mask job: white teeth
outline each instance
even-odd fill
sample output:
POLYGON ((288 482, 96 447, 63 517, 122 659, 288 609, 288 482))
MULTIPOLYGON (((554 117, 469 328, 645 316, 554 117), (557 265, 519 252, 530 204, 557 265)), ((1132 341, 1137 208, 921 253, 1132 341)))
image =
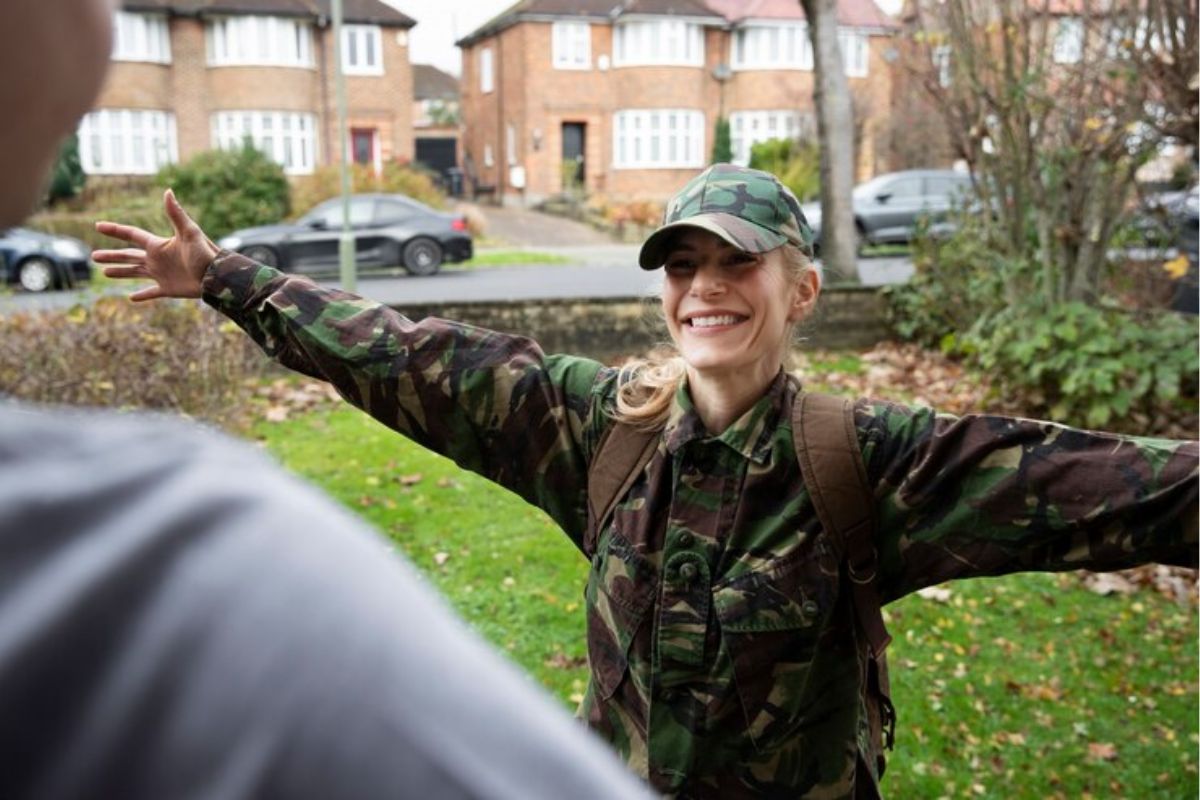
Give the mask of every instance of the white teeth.
POLYGON ((693 327, 711 327, 715 326, 736 324, 741 318, 735 315, 721 315, 717 316, 694 317, 689 321, 693 327))

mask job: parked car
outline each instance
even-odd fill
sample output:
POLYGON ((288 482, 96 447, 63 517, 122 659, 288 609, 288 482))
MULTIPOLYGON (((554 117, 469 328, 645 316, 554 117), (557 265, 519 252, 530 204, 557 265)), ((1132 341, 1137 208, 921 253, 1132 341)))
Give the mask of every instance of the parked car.
MULTIPOLYGON (((468 259, 473 255, 473 241, 463 217, 438 211, 401 194, 357 194, 350 197, 349 219, 355 241, 356 263, 359 268, 403 266, 411 275, 429 275, 435 273, 443 262, 456 262, 468 259)), ((295 222, 238 230, 220 240, 220 247, 240 252, 261 263, 296 272, 323 272, 337 269, 343 210, 342 198, 335 198, 318 205, 295 222)))
MULTIPOLYGON (((972 183, 968 174, 952 170, 922 169, 881 174, 855 187, 852 192, 852 205, 860 250, 865 245, 909 242, 913 237, 921 220, 929 219, 935 232, 949 232, 954 225, 946 220, 950 211, 967 203, 971 197, 972 183)), ((819 202, 802 204, 802 209, 817 238, 819 248, 821 229, 821 211, 819 202)))
POLYGON ((57 288, 69 288, 91 280, 90 248, 86 243, 70 237, 48 234, 20 227, 0 231, 0 265, 9 285, 16 285, 28 292, 41 292, 57 288))

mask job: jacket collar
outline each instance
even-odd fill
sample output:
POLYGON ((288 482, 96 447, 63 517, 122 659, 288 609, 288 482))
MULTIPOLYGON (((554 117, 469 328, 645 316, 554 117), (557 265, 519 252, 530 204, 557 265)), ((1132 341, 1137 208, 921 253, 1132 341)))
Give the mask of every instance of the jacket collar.
POLYGON ((777 428, 784 410, 784 403, 791 394, 786 391, 788 384, 787 374, 781 369, 758 401, 719 435, 713 436, 708 432, 696 411, 689 393, 686 376, 681 382, 676 392, 670 413, 663 433, 667 450, 671 455, 690 442, 700 440, 719 441, 749 460, 760 465, 766 462, 772 449, 772 434, 777 428))

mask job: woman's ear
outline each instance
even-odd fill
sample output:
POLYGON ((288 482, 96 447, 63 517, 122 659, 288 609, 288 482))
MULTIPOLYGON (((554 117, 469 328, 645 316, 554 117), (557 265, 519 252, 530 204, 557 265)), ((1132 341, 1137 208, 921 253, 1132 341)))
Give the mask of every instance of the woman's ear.
POLYGON ((809 315, 814 307, 821 288, 821 279, 820 272, 815 266, 805 271, 793 286, 792 304, 788 316, 788 320, 793 323, 801 321, 809 315))

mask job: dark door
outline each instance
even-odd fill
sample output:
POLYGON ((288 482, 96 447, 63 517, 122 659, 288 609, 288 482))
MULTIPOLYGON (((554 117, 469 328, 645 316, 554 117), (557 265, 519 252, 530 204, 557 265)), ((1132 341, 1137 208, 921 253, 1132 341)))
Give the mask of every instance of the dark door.
POLYGON ((415 160, 428 167, 439 174, 444 175, 448 170, 457 166, 457 140, 451 137, 418 137, 415 141, 415 160))
POLYGON ((579 191, 584 188, 586 175, 584 154, 586 125, 582 123, 562 123, 562 188, 564 192, 579 191))

